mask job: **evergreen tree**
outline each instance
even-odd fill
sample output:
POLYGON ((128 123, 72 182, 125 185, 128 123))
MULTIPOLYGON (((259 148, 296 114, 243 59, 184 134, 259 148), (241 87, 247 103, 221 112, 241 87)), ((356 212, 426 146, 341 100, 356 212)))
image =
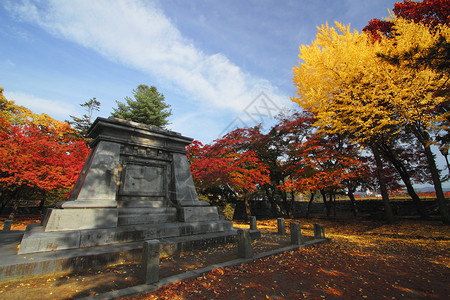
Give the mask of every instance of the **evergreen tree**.
POLYGON ((137 88, 133 90, 134 99, 125 96, 126 104, 116 100, 118 107, 113 109, 114 111, 111 116, 122 119, 136 122, 158 127, 162 128, 169 124, 167 118, 172 115, 171 109, 169 104, 165 103, 164 95, 158 92, 156 87, 152 86, 150 87, 141 84, 137 88))
POLYGON ((72 121, 66 121, 84 138, 86 138, 86 135, 88 130, 92 124, 92 116, 94 111, 99 111, 99 109, 101 104, 95 97, 87 101, 83 104, 79 105, 84 108, 87 112, 87 114, 85 114, 80 118, 70 115, 70 117, 74 120, 72 121))

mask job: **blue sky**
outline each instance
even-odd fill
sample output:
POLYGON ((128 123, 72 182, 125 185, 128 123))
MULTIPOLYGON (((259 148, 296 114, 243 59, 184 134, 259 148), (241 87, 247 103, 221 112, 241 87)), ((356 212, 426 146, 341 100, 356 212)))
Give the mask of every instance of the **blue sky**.
POLYGON ((269 0, 192 1, 172 0, 158 1, 84 0, 14 1, 2 0, 0 4, 0 84, 5 90, 4 95, 36 113, 45 113, 59 120, 68 120, 70 115, 81 116, 84 112, 80 104, 94 97, 102 103, 98 116, 109 117, 116 100, 122 101, 139 84, 155 85, 163 93, 173 112, 168 128, 207 143, 219 137, 224 131, 240 124, 255 125, 260 121, 265 121, 279 110, 296 107, 288 98, 296 94, 292 81, 292 69, 298 62, 299 45, 311 43, 317 32, 317 25, 338 21, 360 31, 371 18, 387 18, 396 1, 384 0, 273 1, 269 0))

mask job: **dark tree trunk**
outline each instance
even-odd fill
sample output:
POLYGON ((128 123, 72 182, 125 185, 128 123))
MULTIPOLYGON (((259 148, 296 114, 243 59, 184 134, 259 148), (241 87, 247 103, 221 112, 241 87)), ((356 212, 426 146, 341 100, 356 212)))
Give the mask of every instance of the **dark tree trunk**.
MULTIPOLYGON (((327 199, 326 194, 322 189, 320 192, 322 196, 323 200, 326 210, 326 215, 328 219, 330 216, 330 202, 327 202, 327 199)), ((331 202, 331 199, 330 200, 331 202)))
POLYGON ((449 211, 448 204, 443 192, 442 185, 440 179, 439 172, 435 163, 434 156, 429 145, 424 148, 425 152, 428 162, 436 194, 438 204, 442 220, 444 224, 450 224, 450 216, 449 211))
POLYGON ((271 209, 273 217, 276 218, 278 217, 278 210, 277 205, 274 199, 273 195, 270 191, 270 189, 266 186, 268 185, 264 185, 265 192, 271 206, 271 209))
POLYGON ((432 142, 428 133, 420 129, 413 126, 409 127, 422 145, 427 159, 428 165, 432 178, 433 183, 440 212, 442 220, 444 224, 450 224, 450 217, 448 205, 448 202, 444 196, 440 177, 438 169, 436 165, 435 159, 430 146, 432 142))
POLYGON ((333 214, 335 218, 337 216, 336 211, 336 194, 330 194, 330 201, 332 196, 333 200, 333 214))
POLYGON ((249 197, 248 195, 244 195, 244 199, 242 200, 244 200, 245 212, 245 221, 248 221, 251 215, 251 211, 249 201, 249 197))
POLYGON ((347 194, 351 202, 352 206, 353 213, 354 217, 357 217, 358 213, 358 209, 356 205, 356 201, 352 190, 349 187, 347 194))
POLYGON ((295 194, 293 190, 291 190, 291 197, 290 206, 293 218, 294 216, 295 218, 294 214, 295 208, 295 194))
POLYGON ((287 198, 287 193, 284 191, 280 191, 280 193, 282 200, 285 212, 287 217, 289 218, 291 217, 291 213, 289 205, 287 198))
POLYGON ((309 218, 310 214, 311 205, 314 199, 314 197, 315 193, 311 192, 310 200, 309 200, 307 209, 306 218, 309 218))
POLYGON ((423 220, 428 218, 428 214, 420 198, 415 191, 412 184, 410 176, 403 163, 395 157, 395 155, 390 147, 384 144, 380 147, 384 155, 393 165, 397 171, 400 175, 407 189, 407 191, 414 203, 417 211, 423 220))
POLYGON ((45 207, 45 201, 47 196, 47 192, 45 191, 43 191, 42 194, 42 199, 39 204, 39 209, 40 213, 43 213, 44 205, 45 207))
POLYGON ((386 219, 388 223, 392 223, 394 222, 394 218, 389 200, 388 192, 387 189, 385 179, 383 172, 383 168, 378 146, 374 144, 373 146, 372 144, 372 152, 373 152, 376 163, 377 168, 376 168, 378 180, 379 180, 380 188, 381 193, 385 212, 386 219))

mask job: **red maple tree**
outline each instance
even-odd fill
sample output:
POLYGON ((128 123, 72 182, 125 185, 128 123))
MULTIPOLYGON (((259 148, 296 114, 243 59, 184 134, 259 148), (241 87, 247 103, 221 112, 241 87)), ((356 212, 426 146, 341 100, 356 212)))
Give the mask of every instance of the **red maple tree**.
MULTIPOLYGON (((13 210, 12 217, 20 199, 31 198, 38 194, 43 197, 50 192, 60 191, 60 197, 64 196, 68 189, 73 186, 88 154, 89 150, 84 141, 76 138, 73 129, 66 123, 55 120, 44 114, 38 116, 25 108, 5 99, 0 89, 0 137, 0 184, 1 188, 0 197, 2 208, 8 203, 13 202, 13 210)), ((40 207, 44 204, 45 198, 40 200, 40 207)))

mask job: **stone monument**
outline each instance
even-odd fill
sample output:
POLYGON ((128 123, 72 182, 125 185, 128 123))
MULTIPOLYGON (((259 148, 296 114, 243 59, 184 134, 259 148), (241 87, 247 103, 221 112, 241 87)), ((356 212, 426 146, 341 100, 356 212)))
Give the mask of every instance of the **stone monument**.
POLYGON ((156 239, 170 238, 197 235, 236 235, 231 222, 219 218, 218 208, 198 200, 186 155, 185 147, 193 140, 178 133, 111 117, 107 118, 97 118, 89 130, 88 137, 92 139, 91 146, 92 150, 67 201, 59 204, 56 208, 49 209, 40 224, 34 224, 27 229, 22 239, 18 254, 90 247, 156 239))

